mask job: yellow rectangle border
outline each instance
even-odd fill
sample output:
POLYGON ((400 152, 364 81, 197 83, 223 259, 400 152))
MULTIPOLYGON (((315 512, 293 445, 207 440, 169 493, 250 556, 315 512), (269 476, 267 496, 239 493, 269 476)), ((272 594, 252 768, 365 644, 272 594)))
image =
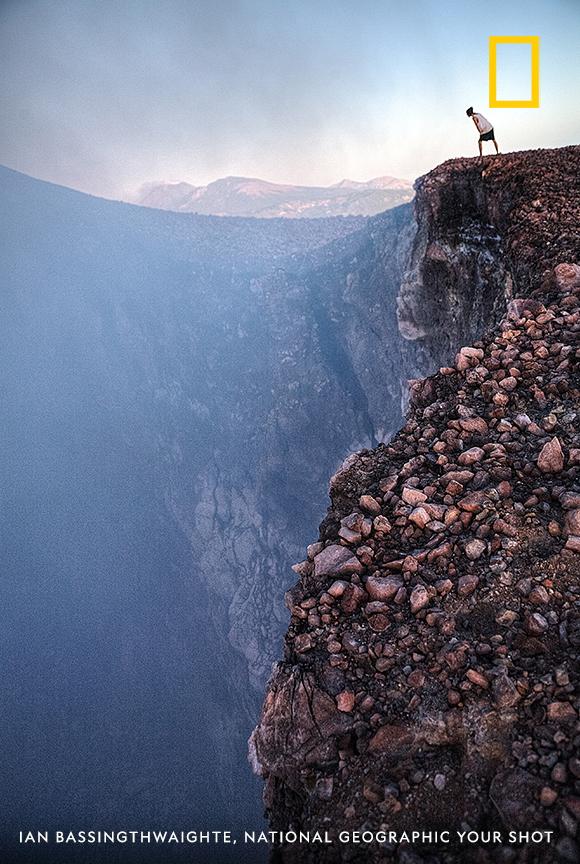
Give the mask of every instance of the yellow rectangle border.
POLYGON ((540 36, 489 36, 489 107, 494 108, 538 108, 540 104, 540 85, 539 81, 540 59, 540 36), (497 44, 531 44, 531 65, 532 83, 530 100, 498 100, 497 95, 497 44))

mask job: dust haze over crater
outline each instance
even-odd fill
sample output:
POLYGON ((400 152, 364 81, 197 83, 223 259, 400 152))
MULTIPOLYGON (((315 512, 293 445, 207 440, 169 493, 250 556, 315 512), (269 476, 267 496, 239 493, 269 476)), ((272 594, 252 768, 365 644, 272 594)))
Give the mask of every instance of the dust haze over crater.
POLYGON ((489 2, 482 17, 476 3, 465 3, 459 17, 453 4, 424 0, 411 4, 366 0, 355 8, 345 0, 281 4, 255 0, 204 2, 130 0, 121 4, 106 0, 30 0, 0 4, 0 110, 7 119, 0 134, 0 162, 31 175, 111 198, 152 180, 185 181, 201 186, 223 176, 250 176, 281 183, 328 185, 349 176, 360 181, 386 174, 412 179, 452 154, 472 154, 473 134, 464 114, 465 105, 485 103, 487 90, 487 40, 490 21, 499 33, 521 32, 522 27, 542 34, 542 107, 537 112, 495 112, 504 149, 567 144, 574 135, 575 118, 568 108, 577 90, 578 68, 560 61, 562 56, 575 57, 578 6, 565 2, 489 2))

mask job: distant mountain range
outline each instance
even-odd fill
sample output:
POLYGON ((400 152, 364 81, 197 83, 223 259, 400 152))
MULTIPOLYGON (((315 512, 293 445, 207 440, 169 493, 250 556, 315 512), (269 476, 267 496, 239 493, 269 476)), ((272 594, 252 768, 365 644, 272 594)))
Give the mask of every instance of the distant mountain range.
POLYGON ((150 182, 145 184, 135 193, 126 198, 129 202, 152 208, 181 212, 193 212, 206 215, 301 218, 315 218, 346 215, 373 215, 411 200, 413 196, 412 182, 405 180, 385 176, 362 182, 347 179, 330 186, 306 186, 284 185, 252 178, 228 177, 214 181, 205 186, 195 186, 186 182, 150 182))

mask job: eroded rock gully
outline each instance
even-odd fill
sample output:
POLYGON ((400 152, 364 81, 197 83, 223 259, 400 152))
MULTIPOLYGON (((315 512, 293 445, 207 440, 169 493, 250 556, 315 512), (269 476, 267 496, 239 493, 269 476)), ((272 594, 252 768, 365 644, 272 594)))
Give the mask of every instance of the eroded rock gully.
POLYGON ((264 798, 272 829, 325 830, 442 828, 553 829, 555 842, 548 846, 433 850, 401 847, 281 846, 275 854, 281 861, 575 861, 580 817, 577 678, 580 641, 580 446, 578 357, 580 328, 579 147, 557 151, 517 154, 486 162, 484 178, 472 159, 446 164, 418 182, 418 225, 412 274, 402 286, 399 316, 412 350, 437 355, 469 328, 465 319, 438 335, 435 307, 455 291, 472 291, 482 325, 500 307, 506 287, 514 297, 498 325, 458 351, 434 377, 412 383, 408 420, 391 442, 351 456, 330 482, 330 509, 304 561, 295 567, 300 581, 286 595, 291 617, 283 659, 273 671, 259 723, 250 741, 251 760, 265 781, 264 798), (468 249, 466 232, 480 239, 468 249))

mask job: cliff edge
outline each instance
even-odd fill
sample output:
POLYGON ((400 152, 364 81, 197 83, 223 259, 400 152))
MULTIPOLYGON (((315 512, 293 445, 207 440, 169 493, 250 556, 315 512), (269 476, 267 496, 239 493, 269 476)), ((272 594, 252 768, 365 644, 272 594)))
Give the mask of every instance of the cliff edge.
POLYGON ((390 443, 351 456, 330 482, 331 508, 305 561, 295 567, 300 580, 285 598, 292 616, 282 661, 275 668, 249 749, 255 770, 265 778, 265 803, 273 830, 327 831, 442 829, 553 830, 552 843, 537 846, 407 847, 388 837, 369 845, 280 845, 276 853, 281 861, 575 861, 580 804, 577 673, 580 642, 580 380, 577 367, 580 329, 580 147, 487 158, 483 170, 472 160, 453 160, 417 181, 417 230, 398 304, 399 325, 419 368, 428 355, 445 363, 435 376, 412 382, 408 421, 390 443), (460 340, 476 328, 479 337, 467 345, 460 340), (445 334, 438 331, 438 318, 447 322, 445 334))

